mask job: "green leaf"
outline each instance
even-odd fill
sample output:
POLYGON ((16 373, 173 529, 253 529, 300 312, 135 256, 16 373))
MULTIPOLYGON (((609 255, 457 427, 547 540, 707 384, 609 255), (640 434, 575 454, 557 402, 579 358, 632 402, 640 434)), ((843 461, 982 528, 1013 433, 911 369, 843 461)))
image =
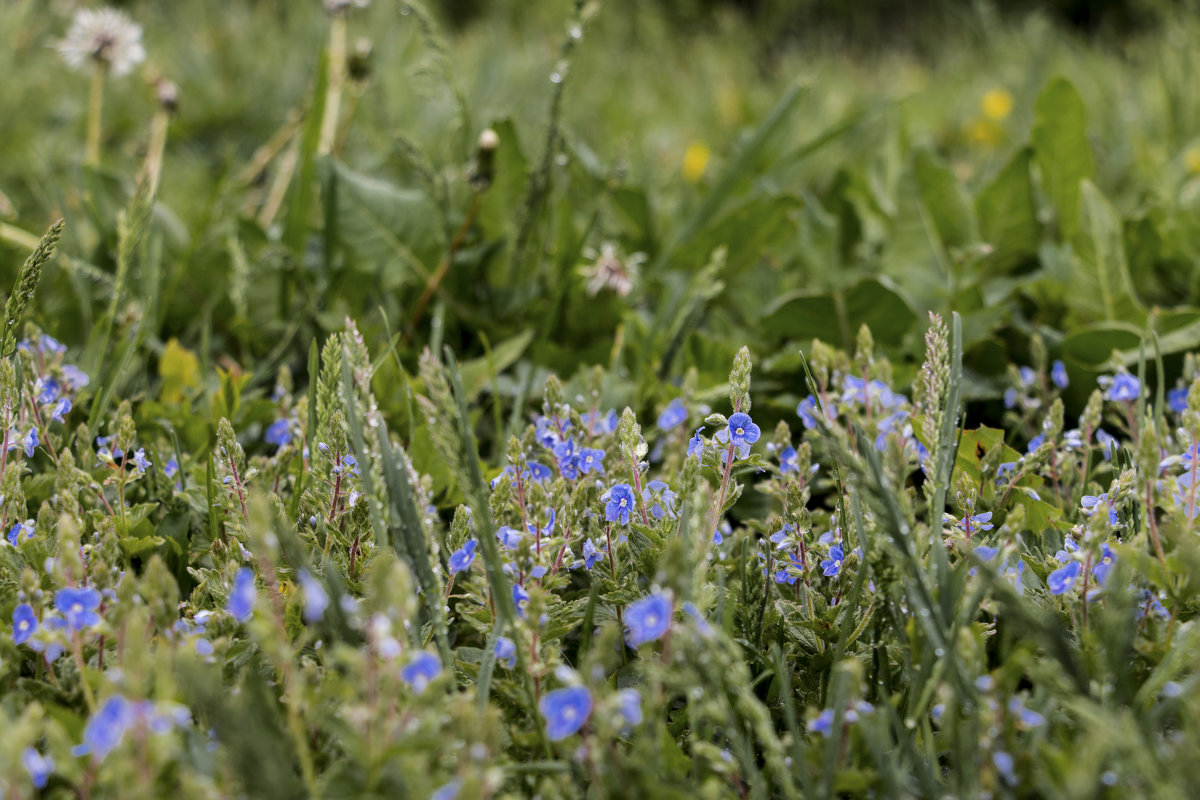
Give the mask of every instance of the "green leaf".
POLYGON ((1043 89, 1036 102, 1034 124, 1031 136, 1035 158, 1042 175, 1042 186, 1056 209, 1059 228, 1065 238, 1072 238, 1079 227, 1080 181, 1094 177, 1095 168, 1086 129, 1086 108, 1075 86, 1063 78, 1055 78, 1043 89))
POLYGON ((288 206, 283 235, 283 241, 296 259, 300 260, 304 250, 308 233, 313 196, 313 184, 317 151, 325 107, 326 88, 328 84, 330 67, 328 53, 323 51, 317 65, 316 83, 300 143, 300 161, 289 191, 288 206))
POLYGON ((921 200, 930 216, 943 245, 947 247, 961 247, 976 241, 978 237, 973 211, 968 198, 962 187, 948 167, 936 159, 929 150, 921 149, 914 156, 913 167, 921 200))
POLYGON ((361 271, 381 276, 385 288, 392 288, 418 279, 425 280, 444 249, 435 206, 422 190, 398 187, 382 179, 361 174, 329 158, 322 163, 326 203, 331 204, 331 216, 336 222, 337 247, 345 254, 348 264, 361 271))
POLYGON ((493 371, 499 374, 516 362, 532 341, 534 333, 532 329, 527 329, 519 334, 502 342, 492 349, 490 357, 484 356, 462 364, 459 369, 469 401, 474 401, 482 390, 487 386, 493 371))
POLYGON ((905 299, 882 279, 866 279, 852 286, 844 292, 825 293, 795 292, 784 296, 769 304, 764 315, 763 326, 768 333, 793 339, 820 338, 827 341, 839 335, 843 346, 853 347, 853 338, 862 324, 868 324, 878 342, 898 342, 911 328, 918 317, 905 299))
POLYGON ((1122 323, 1091 325, 1066 337, 1062 342, 1061 349, 1063 357, 1079 365, 1095 369, 1099 369, 1103 367, 1115 351, 1136 351, 1142 340, 1143 330, 1138 326, 1122 323))
POLYGON ((1145 313, 1135 294, 1128 271, 1121 218, 1116 210, 1090 181, 1084 181, 1082 187, 1081 228, 1076 247, 1078 257, 1074 262, 1071 308, 1087 321, 1101 318, 1111 322, 1120 321, 1144 325, 1145 313))
POLYGON ((786 243, 789 248, 796 235, 797 226, 794 212, 803 206, 798 198, 787 196, 757 195, 742 203, 692 237, 687 245, 678 249, 671 262, 680 266, 698 269, 707 263, 714 251, 721 247, 727 247, 727 262, 739 270, 763 257, 764 252, 786 243))
POLYGON ((981 238, 993 249, 983 266, 986 274, 1008 271, 1036 254, 1040 235, 1030 173, 1031 152, 1027 147, 1018 151, 1008 163, 980 193, 975 200, 975 213, 979 222, 981 238))

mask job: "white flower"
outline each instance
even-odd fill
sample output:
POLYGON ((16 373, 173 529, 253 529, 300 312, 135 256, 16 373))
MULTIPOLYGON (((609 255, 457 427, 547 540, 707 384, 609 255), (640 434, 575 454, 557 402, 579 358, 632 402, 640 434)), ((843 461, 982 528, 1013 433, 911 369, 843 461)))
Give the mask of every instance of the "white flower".
POLYGON ((327 12, 331 14, 341 13, 353 7, 362 8, 366 8, 369 4, 371 0, 324 0, 324 5, 327 12))
POLYGON ((585 251, 585 255, 589 255, 595 258, 594 263, 581 269, 582 276, 588 279, 587 291, 590 296, 594 296, 604 289, 611 289, 621 297, 628 295, 636 279, 639 266, 645 261, 645 254, 635 253, 625 258, 619 256, 616 245, 610 242, 601 245, 601 252, 597 255, 590 251, 585 251))
POLYGON ((83 69, 92 63, 106 66, 115 75, 120 76, 130 73, 134 67, 145 60, 146 52, 141 42, 142 30, 129 16, 120 10, 105 8, 100 10, 81 9, 77 11, 65 38, 56 43, 56 48, 69 66, 75 69, 83 69))

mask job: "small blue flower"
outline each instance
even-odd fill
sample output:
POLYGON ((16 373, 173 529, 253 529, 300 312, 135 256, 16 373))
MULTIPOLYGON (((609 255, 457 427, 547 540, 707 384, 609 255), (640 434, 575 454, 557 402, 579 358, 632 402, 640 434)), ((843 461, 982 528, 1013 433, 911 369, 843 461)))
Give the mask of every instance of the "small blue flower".
POLYGON ((687 456, 699 458, 703 455, 704 447, 704 442, 701 433, 705 428, 702 426, 696 430, 693 436, 689 441, 687 451, 687 456))
POLYGON ((600 474, 604 474, 603 460, 606 454, 604 450, 592 448, 582 448, 577 457, 577 463, 580 473, 587 474, 593 472, 600 474))
POLYGON ((542 464, 536 461, 528 461, 527 463, 531 479, 536 482, 541 482, 553 478, 553 470, 549 467, 542 464))
POLYGON ((1186 387, 1178 387, 1167 392, 1167 400, 1169 409, 1175 413, 1181 413, 1186 410, 1189 389, 1186 387))
POLYGON ((251 618, 256 599, 255 575, 252 569, 248 567, 241 567, 235 575, 233 588, 228 598, 226 609, 237 621, 242 623, 246 622, 251 618))
POLYGON ((1106 541, 1102 546, 1101 556, 1097 563, 1092 567, 1092 573, 1098 585, 1104 587, 1116 561, 1116 557, 1106 541))
POLYGON ((1117 526, 1119 521, 1118 513, 1115 507, 1109 503, 1107 492, 1097 496, 1083 496, 1081 499, 1081 505, 1085 515, 1091 517, 1095 512, 1096 508, 1103 503, 1108 504, 1109 518, 1110 525, 1117 526))
POLYGON ((687 409, 680 398, 673 399, 659 416, 657 422, 657 426, 664 431, 668 431, 676 427, 687 420, 688 413, 687 409))
POLYGON ((176 458, 172 457, 166 463, 163 468, 164 474, 169 478, 174 477, 177 472, 178 472, 179 466, 176 458))
POLYGON ((592 710, 593 702, 590 691, 584 686, 575 686, 552 691, 543 696, 539 704, 539 709, 546 721, 546 732, 550 740, 559 741, 577 732, 586 722, 592 710))
POLYGON ((441 662, 438 656, 430 652, 422 650, 416 653, 405 666, 401 669, 400 674, 401 679, 411 686, 417 694, 423 693, 429 683, 440 674, 442 667, 441 662))
POLYGON ((798 470, 797 452, 794 447, 789 446, 780 452, 780 472, 787 473, 798 470))
POLYGON ((646 642, 656 640, 664 635, 670 627, 673 615, 673 605, 671 599, 665 594, 655 593, 632 604, 625 610, 624 619, 626 630, 626 640, 629 645, 635 648, 646 642))
POLYGON ((512 600, 519 616, 524 618, 525 613, 524 606, 528 603, 530 596, 521 584, 514 583, 512 587, 512 600))
POLYGON ((61 423, 65 423, 65 416, 72 408, 72 403, 70 399, 64 396, 56 402, 50 413, 51 420, 61 423))
POLYGON ((1051 376, 1052 382, 1060 389, 1065 389, 1069 384, 1069 377, 1063 360, 1056 360, 1052 363, 1051 376))
POLYGON ((1037 374, 1030 366, 1021 366, 1018 371, 1019 375, 1019 379, 1023 387, 1030 387, 1036 382, 1037 374))
POLYGON ((1033 453, 1045 442, 1045 438, 1044 434, 1039 434, 1030 440, 1027 446, 1027 453, 1033 453))
POLYGON ((619 713, 624 717, 629 726, 636 726, 641 723, 643 716, 639 694, 636 689, 629 688, 617 691, 617 705, 619 713))
POLYGON ((305 570, 300 570, 297 576, 304 596, 304 603, 303 618, 305 622, 310 623, 321 621, 330 601, 328 595, 321 583, 305 570))
POLYGON ((573 438, 568 438, 567 440, 556 445, 553 450, 560 473, 568 480, 576 480, 580 474, 579 467, 579 456, 576 452, 573 438))
POLYGON ((10 544, 16 548, 23 534, 27 541, 32 539, 35 532, 34 523, 31 519, 23 522, 18 522, 14 524, 7 534, 7 539, 10 544))
POLYGON ((811 730, 827 737, 831 736, 834 717, 834 711, 831 709, 823 709, 810 726, 811 730))
POLYGON ((23 444, 26 456, 32 458, 39 443, 38 433, 35 427, 31 427, 24 439, 23 444))
POLYGON ((656 519, 661 519, 666 516, 674 517, 676 512, 674 506, 676 495, 665 482, 658 480, 651 480, 643 491, 643 499, 650 504, 648 509, 650 516, 656 519))
POLYGON ((737 449, 739 458, 744 460, 749 454, 750 446, 760 438, 761 432, 759 426, 754 423, 749 415, 743 412, 736 412, 729 417, 727 428, 717 432, 716 438, 723 443, 727 442, 737 449))
POLYGON ((1004 751, 996 751, 992 757, 993 764, 1005 783, 1011 786, 1017 784, 1017 778, 1013 770, 1014 766, 1014 761, 1011 755, 1004 751))
POLYGON ((28 603, 22 603, 15 608, 12 615, 13 625, 12 639, 15 645, 20 645, 26 642, 38 629, 38 621, 33 608, 28 603))
POLYGON ((797 406, 797 414, 801 419, 803 424, 806 429, 814 429, 817 425, 817 420, 818 410, 816 398, 810 394, 797 406))
POLYGON ((478 541, 472 538, 465 542, 463 547, 453 553, 448 560, 448 567, 452 575, 463 571, 470 567, 474 559, 478 541))
POLYGON ((993 529, 995 526, 990 523, 993 513, 989 511, 973 516, 966 517, 962 520, 958 521, 956 525, 959 529, 969 534, 978 531, 985 531, 993 529))
POLYGON ((268 444, 274 445, 278 447, 283 447, 290 443, 292 439, 292 435, 290 431, 288 418, 279 418, 268 426, 264 434, 264 441, 268 444))
POLYGON ((139 448, 134 455, 134 462, 139 474, 144 474, 148 467, 153 464, 146 457, 144 448, 139 448))
POLYGON ((615 484, 607 494, 607 500, 605 508, 606 521, 617 522, 622 525, 627 525, 636 500, 632 487, 628 484, 615 484))
POLYGON ((461 779, 455 778, 435 790, 429 800, 457 800, 463 784, 461 779))
POLYGON ((508 526, 502 526, 496 531, 496 536, 503 548, 510 549, 514 549, 519 547, 523 534, 519 531, 508 526))
POLYGON ((1019 394, 1015 388, 1009 387, 1003 392, 1003 401, 1005 409, 1011 409, 1016 407, 1019 398, 1019 394))
POLYGON ((1068 591, 1073 587, 1081 572, 1081 564, 1077 561, 1072 561, 1064 566, 1050 573, 1047 577, 1047 584, 1051 594, 1060 595, 1068 591))
POLYGON ((597 548, 589 537, 584 543, 583 547, 584 565, 587 570, 591 570, 597 560, 602 559, 603 552, 597 548))
POLYGON ((56 608, 63 617, 67 626, 76 631, 99 624, 100 618, 96 611, 101 601, 101 594, 93 588, 65 588, 56 592, 54 600, 56 608))
POLYGON ((698 633, 704 638, 710 638, 713 634, 713 629, 707 620, 693 603, 689 601, 682 604, 683 609, 693 621, 696 626, 698 633))
POLYGON ((23 766, 28 773, 35 788, 39 790, 45 788, 49 777, 54 769, 54 762, 52 758, 41 755, 34 747, 27 747, 23 750, 21 760, 23 766))
POLYGON ((55 402, 60 394, 60 387, 57 381, 52 378, 44 377, 40 377, 35 381, 34 392, 37 397, 37 403, 40 405, 47 405, 55 402))
POLYGON ((1141 385, 1137 377, 1127 373, 1120 373, 1114 376, 1101 376, 1098 380, 1099 385, 1106 390, 1104 397, 1108 400, 1118 402, 1131 402, 1137 400, 1141 393, 1141 385))
POLYGON ((509 638, 501 636, 497 639, 494 651, 496 659, 500 662, 505 663, 510 670, 515 667, 517 654, 515 642, 509 638))
POLYGON ((822 561, 820 565, 823 571, 823 575, 830 577, 837 577, 840 573, 844 560, 844 551, 840 545, 833 545, 829 551, 829 558, 822 561))
POLYGON ((108 699, 90 719, 84 729, 83 742, 72 750, 72 754, 77 756, 90 754, 95 762, 102 761, 109 753, 119 745, 125 732, 135 721, 135 710, 130 702, 120 695, 114 695, 108 699))

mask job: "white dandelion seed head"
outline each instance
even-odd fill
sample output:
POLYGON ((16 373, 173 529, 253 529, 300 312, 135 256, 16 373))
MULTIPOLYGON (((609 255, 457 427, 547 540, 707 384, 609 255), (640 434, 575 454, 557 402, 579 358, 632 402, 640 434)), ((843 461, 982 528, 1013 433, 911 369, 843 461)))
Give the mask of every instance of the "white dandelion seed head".
POLYGON ((369 4, 371 0, 323 0, 326 11, 330 14, 337 14, 346 12, 349 8, 366 8, 369 4))
POLYGON ((117 76, 126 75, 146 59, 146 52, 141 42, 142 30, 124 11, 110 8, 97 9, 81 9, 77 11, 65 38, 56 43, 56 48, 68 66, 74 69, 85 69, 93 65, 105 67, 117 76))
POLYGON ((608 242, 602 245, 600 253, 594 256, 594 264, 584 267, 581 271, 582 276, 588 279, 586 288, 589 295, 594 296, 604 289, 610 289, 623 298, 631 291, 637 278, 638 269, 645 260, 645 254, 635 253, 623 258, 614 243, 608 242))

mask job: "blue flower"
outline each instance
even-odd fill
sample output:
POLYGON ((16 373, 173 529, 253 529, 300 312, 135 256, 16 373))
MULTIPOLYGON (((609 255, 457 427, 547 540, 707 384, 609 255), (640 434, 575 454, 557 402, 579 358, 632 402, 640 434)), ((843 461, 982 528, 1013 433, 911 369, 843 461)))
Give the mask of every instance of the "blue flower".
POLYGON ((139 473, 140 474, 144 474, 147 468, 153 464, 146 457, 144 448, 139 448, 134 455, 134 462, 139 473))
POLYGON ((22 522, 18 522, 13 525, 7 535, 7 539, 10 544, 15 547, 18 545, 21 536, 23 535, 27 541, 33 538, 35 531, 33 520, 32 519, 22 522))
POLYGON ((1027 387, 1031 386, 1035 383, 1037 376, 1036 372, 1029 366, 1021 366, 1018 371, 1019 375, 1019 379, 1023 387, 1027 387))
POLYGON ((15 608, 12 615, 13 625, 12 639, 15 645, 20 645, 27 641, 38 629, 38 621, 32 606, 26 603, 22 603, 15 608))
POLYGON ((797 452, 794 447, 789 446, 780 452, 780 472, 787 473, 798 470, 797 452))
POLYGON ((1030 440, 1027 446, 1027 453, 1034 453, 1045 441, 1045 434, 1039 434, 1030 440))
POLYGON ((672 492, 665 482, 658 480, 651 480, 643 491, 643 499, 650 504, 648 511, 652 518, 661 519, 665 516, 675 516, 674 503, 676 499, 676 493, 672 492))
POLYGON ((1168 391, 1167 396, 1168 406, 1171 411, 1177 413, 1181 413, 1187 409, 1187 400, 1189 391, 1188 387, 1180 387, 1168 391))
POLYGON ((435 790, 429 800, 457 800, 458 796, 463 784, 461 779, 455 778, 435 790))
POLYGON ((992 760, 998 772, 1006 784, 1011 786, 1017 784, 1017 778, 1013 770, 1014 766, 1014 761, 1012 756, 1004 751, 997 751, 993 753, 992 760))
POLYGON ((1099 385, 1106 390, 1104 397, 1108 400, 1118 402, 1131 402, 1138 399, 1141 393, 1141 385, 1137 377, 1127 373, 1120 373, 1114 376, 1101 376, 1098 380, 1099 385))
POLYGON ((1063 360, 1055 360, 1052 364, 1051 375, 1051 379, 1055 385, 1060 389, 1065 389, 1069 384, 1069 377, 1063 360))
POLYGON ((549 467, 535 461, 528 461, 527 463, 531 479, 536 482, 541 482, 553 478, 553 470, 549 467))
POLYGON ((1097 428, 1095 435, 1097 444, 1102 448, 1102 452, 1105 460, 1111 460, 1114 451, 1118 444, 1116 438, 1101 428, 1097 428))
POLYGON ((476 550, 478 543, 476 539, 469 539, 461 548, 453 553, 450 557, 448 563, 449 571, 453 574, 464 571, 470 566, 474 559, 476 550))
POLYGON ((830 577, 837 577, 840 573, 844 559, 844 551, 840 545, 832 545, 829 551, 829 558, 822 561, 820 565, 823 571, 823 575, 830 577))
POLYGON ((34 747, 27 747, 23 750, 21 760, 23 766, 28 773, 35 788, 40 790, 46 786, 48 779, 54 768, 54 760, 47 756, 42 756, 34 747))
POLYGON ((66 397, 61 397, 55 404, 50 413, 51 420, 61 423, 65 423, 65 416, 72 408, 72 403, 70 399, 66 397))
POLYGON ((1013 409, 1017 404, 1019 394, 1015 388, 1009 387, 1003 392, 1003 401, 1005 409, 1013 409))
POLYGON ((559 741, 577 732, 586 722, 592 710, 593 702, 590 691, 584 686, 575 686, 552 691, 544 695, 539 704, 539 709, 546 721, 546 733, 550 740, 559 741))
POLYGON ((693 436, 689 441, 687 451, 689 457, 693 456, 699 458, 703 455, 704 447, 704 441, 700 434, 705 428, 702 426, 696 430, 693 436))
POLYGON ((297 575, 304 597, 303 619, 308 623, 320 621, 330 602, 328 595, 319 581, 302 568, 297 575))
POLYGON ((606 520, 610 522, 618 522, 622 525, 628 524, 631 512, 636 501, 631 485, 622 483, 614 485, 606 495, 607 499, 605 510, 606 520))
POLYGON ((176 458, 172 457, 166 463, 163 468, 164 474, 169 478, 173 477, 178 472, 179 466, 176 458))
POLYGON ((100 618, 96 611, 101 601, 101 594, 93 588, 65 588, 56 592, 54 600, 56 608, 63 617, 67 626, 76 631, 99 624, 100 618))
POLYGON ((958 528, 966 533, 970 534, 976 531, 985 531, 993 529, 995 526, 990 523, 993 513, 989 511, 973 516, 966 517, 962 520, 955 523, 958 528))
POLYGON ((811 730, 827 737, 831 735, 834 718, 834 711, 831 709, 823 709, 810 726, 811 730))
POLYGON ((1085 515, 1090 517, 1094 514, 1097 507, 1102 503, 1108 504, 1109 518, 1109 522, 1114 527, 1118 525, 1118 513, 1114 506, 1109 502, 1107 492, 1097 496, 1082 496, 1081 503, 1085 515))
POLYGON ((576 452, 573 438, 568 438, 567 440, 556 445, 553 450, 560 473, 568 480, 575 480, 579 475, 579 456, 576 452))
POLYGON ((576 462, 581 473, 585 474, 593 472, 604 474, 603 460, 606 454, 604 450, 592 448, 582 448, 579 453, 576 462))
POLYGON ((680 398, 676 398, 664 409, 658 418, 657 425, 661 430, 666 431, 673 429, 682 423, 687 419, 688 413, 687 409, 680 398))
POLYGON ((109 698, 89 720, 84 729, 82 744, 72 749, 72 754, 77 756, 91 754, 95 762, 101 761, 114 749, 119 745, 125 732, 135 721, 135 711, 131 704, 122 696, 116 695, 109 698))
POLYGON ((40 405, 47 405, 55 402, 60 393, 60 387, 57 381, 52 378, 44 377, 40 377, 35 381, 34 392, 37 396, 37 403, 40 405))
POLYGON ((696 626, 698 633, 704 638, 708 638, 712 636, 713 630, 707 620, 693 603, 689 601, 682 604, 682 608, 691 618, 696 626))
POLYGON ((420 694, 427 688, 428 684, 440 674, 442 667, 441 662, 438 656, 430 652, 422 650, 416 653, 405 666, 401 669, 400 674, 401 679, 411 686, 416 693, 420 694))
POLYGON ((639 693, 635 689, 627 688, 617 692, 617 707, 619 712, 625 719, 629 726, 637 726, 643 718, 639 693))
POLYGON ((1115 555, 1110 548, 1106 541, 1102 546, 1101 556, 1099 560, 1092 568, 1092 573, 1098 585, 1102 587, 1106 584, 1108 577, 1112 570, 1116 559, 1115 555))
POLYGON ((1077 561, 1072 561, 1064 566, 1050 573, 1047 577, 1047 584, 1051 594, 1060 595, 1068 591, 1073 587, 1081 572, 1081 564, 1077 561))
POLYGON ((288 419, 284 418, 279 418, 268 426, 264 434, 264 441, 268 444, 274 445, 278 447, 282 447, 290 443, 292 439, 288 419))
POLYGON ((519 547, 523 534, 519 531, 508 526, 502 526, 496 531, 496 536, 503 548, 510 549, 514 549, 519 547))
POLYGON ((716 438, 723 443, 727 442, 737 449, 739 458, 743 459, 748 456, 752 444, 759 440, 761 433, 759 426, 754 423, 749 415, 743 412, 738 412, 729 416, 727 428, 717 432, 716 438))
POLYGON ((673 617, 673 605, 671 599, 665 594, 655 593, 632 604, 625 610, 624 619, 626 630, 626 640, 629 645, 635 648, 646 642, 656 640, 665 634, 669 628, 673 617))
POLYGON ((228 598, 226 609, 238 622, 246 622, 251 618, 256 599, 255 575, 252 569, 248 567, 241 567, 235 575, 233 588, 228 598))
POLYGON ((526 590, 520 584, 514 583, 512 587, 512 600, 519 616, 523 618, 525 614, 524 607, 531 597, 526 590))
POLYGON ((494 651, 495 656, 498 661, 506 664, 509 669, 515 668, 517 654, 515 642, 509 638, 501 636, 497 639, 494 651))
POLYGON ((35 427, 31 427, 24 439, 23 444, 26 456, 32 458, 36 449, 39 444, 39 440, 37 431, 35 427))
POLYGON ((603 552, 596 548, 590 537, 584 541, 583 547, 584 565, 587 570, 591 570, 596 561, 602 558, 603 552))

